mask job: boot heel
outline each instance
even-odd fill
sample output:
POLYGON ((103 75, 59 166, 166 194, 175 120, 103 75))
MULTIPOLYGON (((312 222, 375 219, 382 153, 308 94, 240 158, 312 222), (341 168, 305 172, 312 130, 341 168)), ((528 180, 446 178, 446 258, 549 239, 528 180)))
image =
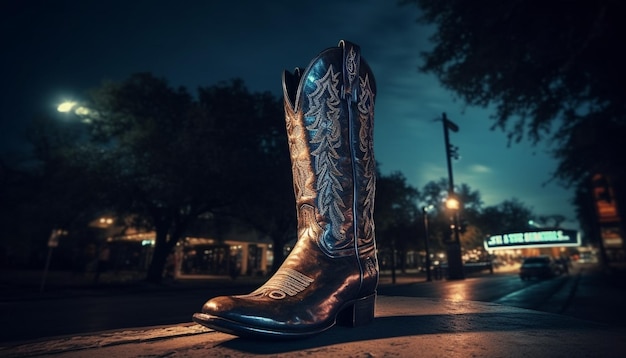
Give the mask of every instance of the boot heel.
POLYGON ((365 325, 371 322, 374 318, 375 309, 376 293, 359 299, 358 299, 341 311, 337 318, 337 324, 344 326, 355 327, 365 325))

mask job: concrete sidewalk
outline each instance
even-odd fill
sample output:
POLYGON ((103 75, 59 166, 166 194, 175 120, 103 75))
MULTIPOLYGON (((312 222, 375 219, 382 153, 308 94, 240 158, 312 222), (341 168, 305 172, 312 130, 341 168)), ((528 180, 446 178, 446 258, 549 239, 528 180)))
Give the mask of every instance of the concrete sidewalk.
POLYGON ((0 347, 0 357, 37 357, 41 356, 78 357, 298 357, 306 356, 313 357, 623 357, 626 353, 626 329, 594 323, 563 316, 486 303, 417 298, 381 296, 377 301, 375 320, 369 325, 357 328, 335 327, 324 333, 308 339, 292 341, 260 341, 248 340, 217 332, 192 323, 171 326, 128 329, 61 337, 0 347))
MULTIPOLYGON (((376 308, 376 318, 372 324, 357 328, 335 327, 320 335, 308 339, 284 342, 247 340, 214 331, 192 323, 164 326, 143 327, 45 338, 40 340, 6 343, 0 343, 1 357, 215 357, 299 357, 304 356, 321 357, 626 357, 626 326, 597 323, 596 310, 610 309, 615 315, 615 324, 625 318, 613 308, 623 300, 623 275, 589 275, 580 280, 570 280, 577 288, 563 290, 563 294, 577 293, 570 310, 589 312, 588 320, 489 303, 406 297, 378 296, 376 308), (597 301, 597 293, 608 300, 597 301)), ((137 287, 138 291, 184 288, 207 283, 205 277, 198 277, 196 282, 190 279, 184 283, 174 283, 172 287, 137 287)), ((397 284, 418 282, 424 279, 412 274, 397 276, 397 284)), ((253 284, 257 278, 236 281, 236 284, 253 284)), ((382 275, 381 284, 390 284, 390 276, 382 275)), ((47 292, 61 297, 71 291, 47 292)), ((228 283, 212 279, 213 285, 228 283)))

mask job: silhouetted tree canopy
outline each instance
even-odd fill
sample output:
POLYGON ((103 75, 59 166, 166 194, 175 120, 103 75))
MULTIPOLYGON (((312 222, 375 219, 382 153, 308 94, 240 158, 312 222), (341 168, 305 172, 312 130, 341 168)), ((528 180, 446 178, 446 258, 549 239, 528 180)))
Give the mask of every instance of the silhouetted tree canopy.
POLYGON ((285 137, 282 102, 268 92, 250 93, 240 79, 198 89, 197 97, 192 96, 185 88, 173 88, 165 80, 146 73, 138 73, 123 81, 106 83, 92 91, 90 99, 83 104, 88 111, 77 112, 87 132, 76 140, 66 132, 60 134, 37 125, 32 133, 43 171, 65 177, 45 182, 57 183, 57 195, 77 195, 86 201, 85 206, 112 210, 120 217, 134 217, 133 225, 154 230, 156 234, 154 253, 147 274, 148 281, 159 282, 169 253, 193 222, 205 213, 246 219, 264 235, 278 233, 271 225, 277 221, 295 221, 295 208, 290 204, 291 216, 284 211, 285 203, 281 202, 278 210, 274 210, 279 198, 284 200, 289 192, 293 203, 292 186, 283 184, 289 179, 289 159, 285 137), (267 226, 258 225, 260 216, 253 213, 264 213, 267 226), (56 145, 49 145, 51 139, 62 138, 56 145))
POLYGON ((404 267, 404 259, 406 251, 417 246, 418 236, 416 221, 419 217, 417 204, 418 190, 408 184, 403 174, 399 172, 394 172, 388 175, 383 175, 377 171, 376 191, 374 217, 376 229, 377 248, 382 251, 380 259, 382 268, 391 268, 393 280, 395 280, 395 271, 397 266, 404 267), (395 262, 399 258, 401 262, 395 262))
MULTIPOLYGON (((493 128, 500 128, 506 132, 510 140, 519 141, 526 137, 535 143, 541 140, 550 140, 558 165, 552 176, 567 186, 589 185, 590 177, 599 173, 608 177, 615 189, 618 207, 626 207, 626 151, 622 143, 626 135, 626 107, 624 85, 626 78, 626 54, 621 48, 626 38, 626 22, 622 21, 626 10, 626 3, 612 0, 568 0, 548 1, 530 0, 510 1, 400 0, 401 5, 416 4, 421 10, 420 22, 436 26, 432 39, 433 47, 422 52, 424 61, 419 70, 435 74, 446 88, 451 90, 469 105, 495 107, 493 128)), ((591 220, 593 215, 578 219, 591 220)))
POLYGON ((529 221, 534 218, 532 209, 528 208, 524 203, 517 199, 513 198, 505 201, 497 205, 486 207, 483 211, 479 221, 479 226, 483 229, 484 233, 493 235, 498 234, 516 232, 523 232, 529 228, 529 221))
MULTIPOLYGON (((448 195, 448 181, 444 178, 427 183, 419 190, 408 184, 402 173, 394 172, 388 175, 378 174, 375 215, 378 246, 382 253, 382 260, 393 269, 403 266, 404 253, 410 250, 422 250, 425 246, 424 216, 423 208, 426 208, 429 222, 429 246, 432 252, 445 250, 452 234, 451 227, 452 214, 444 205, 448 195), (393 261, 395 256, 400 262, 393 261)), ((486 235, 513 232, 521 232, 529 228, 528 221, 535 218, 531 209, 518 199, 513 198, 492 206, 484 207, 480 192, 472 189, 469 185, 463 183, 455 187, 455 194, 462 204, 458 214, 461 227, 461 243, 464 250, 482 249, 486 235)), ((555 221, 563 221, 559 215, 538 218, 546 222, 551 219, 555 221)))
MULTIPOLYGON (((377 178, 375 207, 374 216, 375 214, 376 230, 378 235, 384 237, 387 230, 404 222, 412 222, 418 214, 417 201, 419 195, 419 191, 408 184, 403 174, 399 172, 394 172, 388 175, 382 175, 379 171, 377 178)), ((380 237, 379 241, 384 244, 385 239, 380 237)))
MULTIPOLYGON (((93 178, 87 178, 89 174, 84 172, 82 163, 77 160, 81 141, 80 123, 60 121, 49 114, 40 114, 33 118, 25 139, 32 144, 32 153, 12 156, 10 161, 3 162, 1 174, 0 199, 2 209, 1 222, 5 230, 1 240, 6 251, 5 263, 19 267, 27 266, 36 267, 43 265, 47 241, 53 229, 85 228, 92 217, 91 205, 97 198, 97 194, 92 188, 93 178)), ((67 263, 63 263, 63 257, 57 257, 59 263, 64 264, 63 268, 69 268, 67 263)), ((69 242, 65 237, 61 239, 61 246, 69 242)), ((80 235, 80 230, 73 230, 75 237, 80 235)))
MULTIPOLYGON (((438 180, 426 183, 422 189, 418 198, 420 205, 429 208, 431 245, 436 248, 445 248, 445 242, 449 239, 451 234, 450 227, 450 213, 445 207, 445 202, 448 197, 448 181, 445 177, 438 180)), ((482 247, 484 237, 481 231, 477 229, 479 218, 482 213, 482 201, 480 192, 476 190, 472 190, 469 185, 462 183, 455 188, 455 194, 461 203, 461 208, 459 212, 459 219, 464 225, 461 241, 464 248, 469 248, 482 247)))
POLYGON ((422 53, 425 62, 420 69, 437 75, 445 87, 452 90, 469 104, 483 106, 496 105, 495 126, 505 128, 513 120, 508 132, 511 137, 519 141, 526 133, 532 140, 538 140, 556 124, 559 131, 569 131, 577 123, 587 118, 595 118, 625 123, 625 105, 623 100, 626 54, 620 50, 626 31, 626 25, 622 19, 626 6, 623 2, 607 0, 543 1, 534 0, 514 1, 489 0, 474 2, 447 0, 405 0, 401 3, 416 3, 423 12, 420 21, 437 26, 432 38, 433 48, 422 53))

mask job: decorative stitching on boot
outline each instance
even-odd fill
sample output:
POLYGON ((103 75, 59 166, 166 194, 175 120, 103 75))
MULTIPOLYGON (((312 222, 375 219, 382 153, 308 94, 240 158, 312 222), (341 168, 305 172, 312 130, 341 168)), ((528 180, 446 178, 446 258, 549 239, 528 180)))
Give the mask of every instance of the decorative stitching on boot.
POLYGON ((368 256, 365 261, 365 265, 366 271, 369 275, 371 277, 376 277, 378 272, 376 262, 376 258, 371 256, 368 256))
POLYGON ((284 299, 287 295, 294 296, 308 287, 314 280, 311 278, 295 270, 288 268, 282 268, 261 287, 250 294, 249 296, 253 296, 266 295, 271 298, 279 300, 284 299))
POLYGON ((303 204, 299 209, 297 214, 298 218, 298 236, 299 240, 310 240, 317 243, 317 241, 322 234, 323 230, 320 226, 316 220, 315 215, 315 210, 313 206, 307 204, 303 204))
POLYGON ((359 77, 361 89, 357 106, 359 113, 360 128, 359 133, 359 150, 364 153, 363 158, 363 176, 366 183, 365 186, 366 197, 364 201, 362 215, 364 221, 363 236, 361 244, 366 245, 374 242, 374 224, 373 219, 374 203, 375 183, 376 179, 375 172, 375 162, 373 154, 374 150, 373 145, 373 128, 374 106, 374 94, 371 88, 367 73, 364 78, 359 77))
POLYGON ((295 115, 287 121, 287 127, 288 139, 293 166, 292 171, 293 175, 295 196, 297 201, 316 196, 312 186, 313 174, 310 168, 310 162, 308 148, 306 145, 307 140, 305 136, 304 128, 299 122, 295 115))
POLYGON ((335 72, 331 64, 326 74, 321 78, 315 81, 316 87, 315 91, 308 95, 310 107, 305 116, 312 118, 313 122, 307 126, 312 136, 310 143, 318 146, 310 153, 314 158, 314 168, 317 179, 316 187, 318 195, 317 200, 317 206, 321 215, 329 220, 332 237, 328 242, 322 242, 323 247, 332 252, 349 247, 350 243, 342 229, 345 218, 343 212, 347 208, 340 195, 344 190, 338 178, 344 174, 338 169, 340 156, 336 150, 341 147, 340 100, 339 89, 339 72, 335 72))
POLYGON ((356 76, 358 67, 357 60, 357 54, 354 49, 355 48, 351 46, 346 58, 346 65, 345 65, 348 76, 348 81, 351 86, 354 79, 356 76))

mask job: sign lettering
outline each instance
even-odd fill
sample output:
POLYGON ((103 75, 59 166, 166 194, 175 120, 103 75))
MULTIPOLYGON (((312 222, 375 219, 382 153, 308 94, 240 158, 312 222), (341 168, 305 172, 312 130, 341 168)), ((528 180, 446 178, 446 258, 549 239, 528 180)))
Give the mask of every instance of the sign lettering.
POLYGON ((489 250, 498 249, 511 249, 532 248, 543 247, 566 246, 581 246, 581 239, 579 233, 575 230, 557 229, 559 230, 550 230, 536 231, 517 233, 509 233, 491 236, 486 239, 484 243, 485 248, 489 250))

